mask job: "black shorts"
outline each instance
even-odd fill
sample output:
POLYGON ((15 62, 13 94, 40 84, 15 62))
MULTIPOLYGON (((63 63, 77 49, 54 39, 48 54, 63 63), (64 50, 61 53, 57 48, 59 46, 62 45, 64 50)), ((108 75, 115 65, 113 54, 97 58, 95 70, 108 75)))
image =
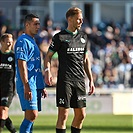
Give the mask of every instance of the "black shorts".
POLYGON ((75 108, 81 108, 86 107, 86 95, 85 82, 83 81, 59 81, 57 82, 56 103, 57 107, 61 107, 70 108, 68 107, 75 108))
POLYGON ((12 102, 12 100, 14 96, 15 93, 13 92, 8 92, 8 94, 3 94, 5 93, 1 92, 0 97, 0 106, 4 106, 9 107, 12 102))

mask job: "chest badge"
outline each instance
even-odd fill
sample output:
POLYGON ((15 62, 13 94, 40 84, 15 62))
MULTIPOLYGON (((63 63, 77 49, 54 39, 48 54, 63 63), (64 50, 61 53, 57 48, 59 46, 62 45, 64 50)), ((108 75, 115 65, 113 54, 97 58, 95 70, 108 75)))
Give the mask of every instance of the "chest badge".
POLYGON ((10 62, 14 60, 13 59, 12 57, 8 57, 8 61, 10 62))
POLYGON ((82 38, 80 39, 82 43, 85 43, 86 42, 84 38, 82 38))

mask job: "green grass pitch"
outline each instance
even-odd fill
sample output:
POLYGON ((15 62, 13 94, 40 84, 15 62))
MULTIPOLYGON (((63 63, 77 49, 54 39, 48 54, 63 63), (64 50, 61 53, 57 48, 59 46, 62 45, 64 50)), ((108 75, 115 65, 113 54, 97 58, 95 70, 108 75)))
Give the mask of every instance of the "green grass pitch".
MULTIPOLYGON (((133 133, 133 116, 131 115, 119 115, 101 114, 87 114, 86 118, 83 125, 82 133, 133 133)), ((55 127, 57 116, 58 115, 44 115, 40 114, 36 120, 34 124, 34 133, 55 133, 55 127)), ((19 130, 19 127, 21 122, 23 118, 23 116, 16 116, 12 115, 10 116, 17 130, 19 130)), ((70 114, 67 123, 67 133, 70 133, 70 129, 71 123, 73 116, 71 115, 70 114)), ((2 133, 9 133, 6 129, 5 127, 4 130, 2 133)))

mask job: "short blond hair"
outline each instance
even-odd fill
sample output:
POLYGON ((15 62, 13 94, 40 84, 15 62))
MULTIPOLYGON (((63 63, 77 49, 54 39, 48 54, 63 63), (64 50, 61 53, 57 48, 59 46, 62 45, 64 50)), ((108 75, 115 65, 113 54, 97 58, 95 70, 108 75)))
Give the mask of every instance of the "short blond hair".
POLYGON ((69 16, 70 17, 83 12, 82 11, 80 8, 76 7, 71 7, 71 9, 70 7, 66 13, 66 18, 67 20, 69 16))

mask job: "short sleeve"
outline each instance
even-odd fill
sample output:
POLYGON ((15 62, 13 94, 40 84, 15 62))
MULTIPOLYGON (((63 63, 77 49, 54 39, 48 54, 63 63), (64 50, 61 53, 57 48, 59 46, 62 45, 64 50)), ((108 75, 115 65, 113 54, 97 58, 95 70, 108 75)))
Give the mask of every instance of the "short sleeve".
POLYGON ((89 40, 87 35, 85 35, 86 44, 85 47, 85 53, 89 51, 90 49, 90 40, 89 40))
POLYGON ((59 36, 57 33, 54 37, 53 35, 52 41, 49 48, 50 51, 57 52, 58 51, 60 47, 60 43, 59 36))
POLYGON ((21 59, 27 61, 28 59, 28 49, 27 42, 24 40, 18 40, 15 45, 15 54, 17 59, 21 59))

